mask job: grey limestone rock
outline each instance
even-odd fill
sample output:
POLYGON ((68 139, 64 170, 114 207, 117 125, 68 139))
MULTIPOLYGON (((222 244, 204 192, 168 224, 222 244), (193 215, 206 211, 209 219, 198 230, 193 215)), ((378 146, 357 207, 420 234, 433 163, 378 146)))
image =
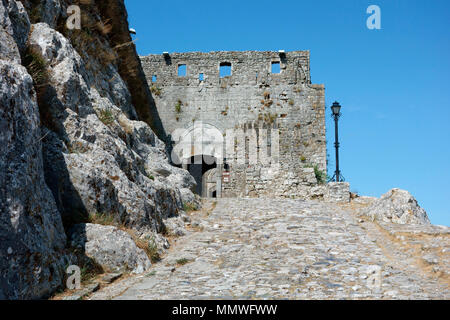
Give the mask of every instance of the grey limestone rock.
POLYGON ((374 201, 367 209, 363 210, 363 214, 375 220, 386 222, 390 222, 398 224, 430 224, 426 211, 420 207, 416 199, 407 191, 399 189, 391 189, 388 193, 384 194, 381 198, 374 201))
POLYGON ((116 220, 142 233, 154 233, 163 229, 163 219, 176 215, 183 207, 183 200, 192 197, 190 190, 193 180, 186 171, 169 165, 164 146, 145 122, 130 120, 136 117, 128 89, 113 65, 99 69, 95 77, 86 67, 83 59, 64 36, 44 23, 34 24, 30 37, 30 46, 48 62, 51 85, 47 108, 53 119, 54 134, 49 134, 45 140, 45 160, 47 164, 47 182, 52 190, 65 221, 74 220, 73 212, 85 212, 81 215, 100 213, 115 214, 116 220), (111 79, 115 79, 111 88, 111 79))
POLYGON ((63 12, 63 9, 59 0, 41 0, 41 20, 49 25, 50 27, 55 28, 57 23, 58 19, 63 12))
POLYGON ((350 184, 346 182, 330 182, 327 186, 327 191, 325 195, 325 200, 332 202, 345 203, 351 202, 350 201, 350 184))
POLYGON ((111 271, 130 271, 137 274, 143 273, 151 267, 151 262, 143 250, 137 247, 131 236, 127 233, 113 226, 105 226, 93 224, 78 224, 73 227, 70 232, 70 243, 72 247, 84 250, 85 254, 93 259, 101 265, 111 271))
POLYGON ((19 64, 20 57, 18 48, 23 40, 18 34, 26 34, 26 18, 22 30, 18 24, 12 24, 12 20, 18 18, 20 4, 13 1, 0 1, 0 36, 2 40, 0 46, 0 299, 30 299, 48 296, 61 285, 64 278, 63 266, 67 263, 64 251, 66 239, 59 213, 52 195, 45 182, 44 177, 39 111, 32 79, 25 68, 19 64))
MULTIPOLYGON (((158 247, 168 248, 167 240, 156 232, 164 230, 164 220, 177 215, 183 208, 183 201, 191 200, 193 180, 187 172, 169 165, 164 144, 156 136, 146 123, 138 121, 130 93, 115 64, 101 65, 97 57, 79 54, 65 36, 55 30, 59 17, 65 16, 68 2, 60 0, 48 0, 39 2, 0 0, 0 226, 0 298, 13 299, 42 298, 50 295, 63 284, 64 274, 63 267, 75 261, 65 252, 66 236, 63 227, 86 221, 89 214, 100 213, 112 214, 118 222, 126 224, 140 235, 146 234, 155 237, 158 247), (46 82, 37 89, 21 60, 30 52, 41 57, 45 64, 46 82), (29 12, 36 12, 42 22, 31 25, 24 4, 29 12)), ((149 260, 124 233, 111 231, 105 235, 119 240, 103 248, 119 252, 124 244, 132 251, 116 259, 117 267, 131 266, 136 273, 149 267, 149 260)), ((101 235, 87 227, 95 236, 101 235)))
POLYGON ((5 59, 12 60, 20 65, 21 59, 19 51, 23 53, 27 41, 30 28, 30 22, 23 6, 20 1, 12 1, 0 0, 0 59, 5 59))

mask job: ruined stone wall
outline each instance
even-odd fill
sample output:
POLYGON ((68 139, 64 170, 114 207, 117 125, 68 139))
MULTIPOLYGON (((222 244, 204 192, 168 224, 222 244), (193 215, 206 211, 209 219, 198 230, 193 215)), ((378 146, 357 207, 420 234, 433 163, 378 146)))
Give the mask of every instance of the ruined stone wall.
MULTIPOLYGON (((165 130, 169 134, 180 128, 189 129, 198 121, 215 127, 222 132, 226 141, 226 131, 232 129, 242 129, 247 137, 245 144, 245 163, 239 164, 227 158, 230 163, 231 181, 223 184, 223 196, 258 196, 267 193, 280 196, 309 196, 310 186, 317 186, 317 181, 313 166, 326 174, 325 102, 323 85, 312 85, 310 79, 310 62, 309 51, 281 52, 218 52, 202 53, 198 52, 152 55, 141 57, 144 70, 153 94, 158 112, 165 130), (271 151, 273 142, 257 129, 267 129, 267 136, 271 137, 275 129, 279 131, 279 158, 280 170, 270 170, 277 158, 272 156, 269 163, 252 165, 249 161, 249 154, 267 149, 271 151), (231 76, 221 77, 219 70, 222 63, 231 64, 231 76), (186 76, 178 76, 178 65, 186 65, 186 76), (253 147, 249 145, 249 136, 256 134, 257 145, 253 147), (280 73, 272 73, 272 63, 280 63, 280 73)), ((245 141, 231 141, 237 144, 245 141)))

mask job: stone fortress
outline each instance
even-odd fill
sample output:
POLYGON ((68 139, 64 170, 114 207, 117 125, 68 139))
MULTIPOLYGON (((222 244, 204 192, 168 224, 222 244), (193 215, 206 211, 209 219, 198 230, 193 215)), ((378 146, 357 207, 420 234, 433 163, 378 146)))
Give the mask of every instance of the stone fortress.
POLYGON ((277 52, 271 51, 262 52, 246 51, 242 52, 214 52, 166 53, 141 57, 143 68, 154 98, 157 110, 165 131, 172 139, 172 161, 189 170, 197 182, 197 193, 205 197, 258 197, 264 195, 272 195, 286 197, 322 198, 327 196, 327 188, 323 185, 326 175, 325 85, 312 84, 310 74, 310 51, 277 52), (185 147, 177 148, 180 143, 185 147))
POLYGON ((0 299, 183 299, 385 299, 445 299, 449 298, 450 228, 431 225, 426 213, 408 191, 393 189, 380 198, 350 196, 347 184, 325 183, 326 160, 324 87, 310 84, 309 52, 236 52, 164 54, 140 58, 131 37, 124 0, 96 1, 79 1, 83 15, 83 30, 66 29, 67 9, 74 4, 73 0, 0 0, 0 273, 0 299), (69 290, 68 278, 75 265, 86 275, 80 290, 69 290), (374 265, 383 281, 381 288, 374 288, 370 282, 374 265), (199 194, 223 199, 197 199, 192 190, 199 194), (274 196, 300 198, 274 200, 274 196))

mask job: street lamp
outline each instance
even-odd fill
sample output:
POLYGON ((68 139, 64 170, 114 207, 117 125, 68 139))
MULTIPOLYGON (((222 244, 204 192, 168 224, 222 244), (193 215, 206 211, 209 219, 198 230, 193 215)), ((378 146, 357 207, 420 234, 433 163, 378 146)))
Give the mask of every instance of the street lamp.
POLYGON ((338 102, 334 102, 332 106, 331 107, 332 111, 332 115, 334 119, 335 123, 335 138, 336 160, 336 170, 334 175, 331 179, 330 181, 336 180, 334 181, 338 182, 345 181, 345 179, 341 174, 339 167, 339 149, 340 143, 339 145, 338 130, 338 121, 341 115, 341 106, 338 102))

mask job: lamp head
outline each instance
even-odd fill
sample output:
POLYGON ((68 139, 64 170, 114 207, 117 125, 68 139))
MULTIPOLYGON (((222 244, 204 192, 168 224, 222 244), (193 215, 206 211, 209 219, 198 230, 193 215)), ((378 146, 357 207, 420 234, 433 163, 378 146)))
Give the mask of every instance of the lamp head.
POLYGON ((334 102, 332 106, 331 107, 332 111, 334 116, 339 116, 340 114, 341 106, 338 102, 334 102))

